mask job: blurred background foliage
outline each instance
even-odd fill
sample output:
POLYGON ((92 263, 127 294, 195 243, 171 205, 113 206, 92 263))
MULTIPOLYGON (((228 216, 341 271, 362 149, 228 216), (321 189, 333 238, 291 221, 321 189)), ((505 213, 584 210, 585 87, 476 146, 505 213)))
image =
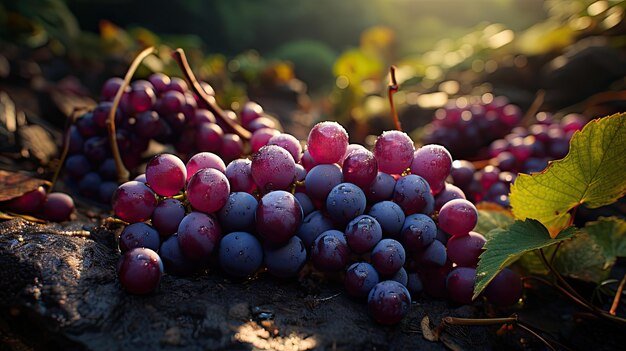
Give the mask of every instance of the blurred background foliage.
POLYGON ((284 0, 187 0, 174 2, 163 0, 0 0, 0 44, 8 60, 28 57, 38 62, 46 81, 58 82, 69 76, 76 77, 82 88, 96 98, 101 83, 110 76, 123 75, 134 54, 144 46, 155 45, 159 54, 148 59, 137 76, 142 77, 156 70, 178 76, 178 69, 170 58, 171 49, 183 47, 199 75, 214 86, 221 104, 235 110, 247 99, 268 96, 309 96, 319 118, 335 119, 361 132, 360 137, 391 127, 386 92, 390 64, 398 66, 397 77, 401 87, 396 99, 406 131, 418 128, 432 118, 432 111, 459 95, 490 93, 506 96, 524 109, 529 107, 541 90, 543 109, 557 111, 569 108, 599 92, 610 90, 620 91, 623 84, 626 36, 623 1, 591 0, 345 0, 288 1, 284 0))

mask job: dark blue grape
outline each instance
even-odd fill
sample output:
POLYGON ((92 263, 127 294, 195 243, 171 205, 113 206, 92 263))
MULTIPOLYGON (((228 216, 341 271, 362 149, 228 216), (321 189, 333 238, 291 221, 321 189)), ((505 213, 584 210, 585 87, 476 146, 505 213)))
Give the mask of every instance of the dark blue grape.
POLYGON ((161 244, 158 232, 154 228, 147 224, 140 222, 127 225, 119 236, 119 247, 122 252, 125 252, 134 248, 141 247, 145 247, 157 251, 161 244))
POLYGON ((227 273, 235 277, 246 277, 257 271, 260 267, 263 261, 263 250, 260 243, 256 237, 249 233, 243 232, 232 232, 221 239, 219 250, 219 259, 220 267, 227 273))
POLYGON ((360 215, 349 222, 345 230, 345 237, 350 248, 354 253, 361 254, 368 252, 382 239, 382 230, 380 224, 373 217, 366 215, 360 215))
POLYGON ((447 259, 447 253, 446 248, 442 242, 435 240, 422 251, 416 253, 416 257, 419 257, 419 261, 426 266, 442 266, 446 263, 447 259))
POLYGON ((343 178, 341 168, 335 164, 322 164, 314 167, 308 172, 305 178, 305 186, 307 195, 313 200, 319 203, 324 203, 328 195, 333 188, 342 182, 343 178))
POLYGON ((80 154, 69 156, 66 160, 65 165, 65 169, 70 175, 76 179, 80 179, 86 174, 91 171, 92 167, 88 159, 84 155, 80 154))
POLYGON ((286 245, 279 247, 275 247, 271 245, 266 245, 264 248, 264 262, 270 274, 282 278, 287 278, 296 276, 306 262, 307 256, 307 251, 302 240, 298 236, 293 236, 286 245))
POLYGON ((422 213, 429 214, 433 212, 434 208, 434 198, 431 192, 428 182, 423 178, 413 174, 412 174, 401 177, 396 184, 394 190, 393 201, 397 203, 403 210, 406 215, 417 213, 422 213))
POLYGON ((102 183, 102 179, 98 173, 94 172, 89 172, 81 179, 78 185, 79 191, 80 194, 89 198, 96 199, 98 198, 100 187, 102 183))
POLYGON ((83 147, 83 152, 87 159, 96 164, 100 163, 106 159, 108 152, 109 143, 105 137, 94 136, 86 140, 83 147))
POLYGON ((300 192, 296 192, 294 195, 302 207, 303 213, 305 217, 311 213, 315 210, 315 206, 311 199, 304 193, 300 192))
POLYGON ((350 254, 350 250, 345 238, 344 233, 336 230, 328 230, 320 235, 313 244, 311 254, 311 258, 314 265, 319 270, 327 272, 340 271, 344 269, 348 262, 350 254))
POLYGON ((219 212, 219 218, 224 232, 243 231, 251 232, 255 226, 255 214, 258 203, 254 197, 248 193, 244 192, 232 192, 229 196, 228 200, 219 212))
POLYGON ((391 275, 385 277, 385 280, 390 280, 398 282, 404 286, 406 287, 408 283, 408 275, 406 271, 402 266, 397 272, 391 275))
POLYGON ((347 293, 351 296, 358 299, 362 299, 367 297, 370 291, 375 285, 379 283, 379 275, 371 264, 364 262, 359 262, 351 265, 347 270, 344 279, 344 285, 347 293))
POLYGON ((402 228, 400 238, 408 252, 418 252, 430 245, 435 240, 437 233, 437 228, 435 223, 429 216, 422 214, 414 214, 407 216, 402 228))
POLYGON ((422 292, 423 288, 423 284, 419 275, 417 272, 412 272, 407 274, 407 284, 406 286, 410 293, 415 295, 422 292))
POLYGON ((376 245, 372 251, 371 256, 372 263, 376 270, 383 275, 390 275, 396 273, 404 264, 406 260, 406 254, 402 245, 397 241, 393 239, 383 239, 376 245))
POLYGON ((310 248, 317 237, 327 230, 333 229, 333 223, 331 218, 324 213, 320 211, 314 211, 305 217, 296 234, 304 243, 305 247, 310 248))
POLYGON ((394 238, 398 238, 405 221, 405 215, 401 207, 392 201, 383 201, 375 204, 370 209, 368 214, 376 219, 379 223, 382 229, 384 236, 394 238))
POLYGON ((395 281, 382 281, 373 287, 368 296, 368 308, 375 321, 381 324, 390 325, 396 324, 402 320, 409 310, 411 302, 411 297, 409 292, 405 286, 395 281))
POLYGON ((348 183, 341 183, 333 188, 328 195, 326 202, 326 208, 331 218, 340 226, 345 226, 349 221, 362 214, 363 214, 366 206, 366 199, 362 190, 354 184, 348 183))
POLYGON ((160 202, 154 210, 151 218, 153 227, 159 232, 161 238, 166 238, 177 231, 180 223, 185 216, 185 209, 182 202, 176 199, 168 198, 160 202))
POLYGON ((174 234, 165 240, 161 245, 159 253, 164 265, 165 272, 171 274, 179 276, 184 276, 189 275, 195 271, 195 266, 192 261, 185 257, 179 246, 177 234, 174 234))

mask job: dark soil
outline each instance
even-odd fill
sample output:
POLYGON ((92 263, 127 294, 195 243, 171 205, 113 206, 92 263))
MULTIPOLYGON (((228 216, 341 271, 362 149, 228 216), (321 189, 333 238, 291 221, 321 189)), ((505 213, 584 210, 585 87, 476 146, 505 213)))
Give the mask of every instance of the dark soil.
MULTIPOLYGON (((375 324, 368 315, 365 305, 351 300, 343 294, 340 285, 333 283, 322 283, 310 277, 287 281, 275 280, 264 274, 250 281, 232 282, 213 272, 190 278, 164 276, 159 291, 147 296, 133 296, 123 291, 117 282, 115 265, 119 255, 114 243, 115 231, 101 226, 90 229, 77 222, 64 225, 38 225, 17 219, 0 224, 0 307, 1 311, 0 342, 5 350, 154 350, 158 349, 211 350, 300 350, 304 349, 337 350, 446 350, 444 343, 427 341, 421 334, 420 322, 427 314, 435 324, 445 315, 472 316, 478 312, 472 307, 451 308, 443 301, 420 301, 412 306, 409 316, 399 326, 385 327, 375 324)), ((461 345, 463 349, 493 349, 492 330, 481 327, 450 334, 450 342, 461 345)))

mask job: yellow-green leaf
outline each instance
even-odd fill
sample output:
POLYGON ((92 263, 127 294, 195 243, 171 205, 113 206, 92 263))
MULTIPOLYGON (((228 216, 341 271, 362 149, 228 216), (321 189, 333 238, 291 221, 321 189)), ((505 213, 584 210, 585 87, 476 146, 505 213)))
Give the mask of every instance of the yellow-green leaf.
POLYGON ((570 210, 584 203, 587 207, 594 208, 610 204, 626 194, 626 114, 617 114, 589 122, 580 132, 575 133, 570 143, 570 151, 564 159, 551 162, 543 172, 530 175, 520 174, 511 189, 510 199, 513 213, 517 219, 536 219, 546 226, 553 238, 564 228, 571 224, 570 210))
POLYGON ((588 234, 595 243, 600 248, 605 259, 604 265, 604 269, 608 269, 615 263, 616 257, 626 257, 626 221, 622 219, 614 217, 601 217, 596 221, 587 223, 582 230, 588 234))
POLYGON ((550 246, 573 236, 577 230, 573 227, 569 227, 561 232, 553 239, 546 228, 538 221, 532 219, 528 219, 524 221, 516 221, 506 229, 494 229, 489 234, 490 238, 486 243, 484 247, 485 251, 481 254, 477 268, 476 281, 474 289, 474 298, 478 297, 491 280, 503 269, 515 261, 525 253, 534 250, 550 246))
POLYGON ((505 229, 515 221, 511 213, 507 210, 502 208, 498 209, 492 209, 482 208, 478 207, 478 221, 474 231, 482 234, 487 237, 492 230, 498 228, 505 229))

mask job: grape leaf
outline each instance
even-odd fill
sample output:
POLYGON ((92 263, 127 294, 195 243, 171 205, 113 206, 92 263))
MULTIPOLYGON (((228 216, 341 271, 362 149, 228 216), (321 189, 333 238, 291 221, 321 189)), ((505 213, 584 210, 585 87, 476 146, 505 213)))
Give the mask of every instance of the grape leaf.
POLYGON ((576 227, 568 227, 562 231, 553 239, 546 228, 538 221, 531 219, 527 219, 524 221, 517 220, 506 229, 494 229, 489 234, 490 238, 486 243, 484 247, 485 251, 481 254, 477 268, 476 280, 473 298, 477 298, 484 289, 497 274, 497 273, 527 252, 553 245, 574 235, 576 231, 576 227))
POLYGON ((509 211, 502 208, 496 209, 491 209, 478 207, 478 221, 474 231, 484 235, 486 238, 493 229, 500 228, 504 229, 511 225, 515 221, 512 215, 509 211))
POLYGON ((48 186, 50 182, 32 177, 26 174, 22 173, 0 170, 0 201, 6 201, 20 196, 30 191, 37 189, 39 186, 44 185, 48 186))
POLYGON ((600 247, 594 241, 586 232, 581 231, 573 238, 564 242, 558 250, 554 261, 554 265, 556 269, 560 274, 581 280, 591 282, 598 283, 605 279, 609 273, 609 269, 605 268, 605 258, 600 247))
POLYGON ((553 238, 572 221, 569 211, 583 203, 590 208, 595 208, 612 203, 626 194, 626 175, 624 168, 626 161, 626 114, 617 114, 589 122, 580 132, 575 133, 570 143, 570 151, 564 159, 551 162, 543 172, 530 175, 520 174, 511 188, 510 201, 516 219, 536 219, 545 225, 553 238))
POLYGON ((608 269, 615 263, 616 257, 626 257, 626 221, 622 219, 614 217, 600 217, 598 221, 587 223, 582 230, 588 234, 595 244, 597 244, 601 251, 605 259, 604 265, 604 269, 608 269))

